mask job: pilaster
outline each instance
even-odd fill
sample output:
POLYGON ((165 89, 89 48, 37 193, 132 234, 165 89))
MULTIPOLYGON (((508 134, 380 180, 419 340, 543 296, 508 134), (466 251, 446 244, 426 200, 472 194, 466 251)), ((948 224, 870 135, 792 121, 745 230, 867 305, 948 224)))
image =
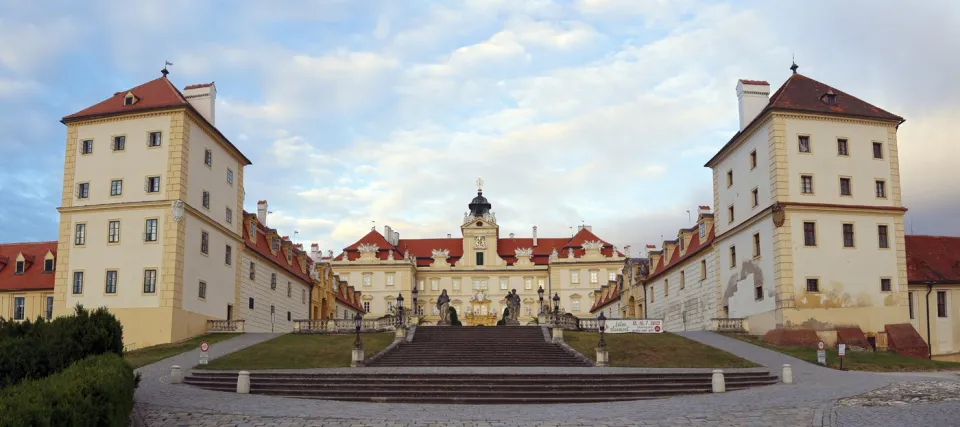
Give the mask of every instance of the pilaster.
MULTIPOLYGON (((162 307, 182 308, 182 297, 187 215, 185 211, 180 221, 174 221, 172 214, 173 208, 166 208, 163 220, 163 250, 161 264, 161 277, 158 289, 162 307)), ((172 115, 168 151, 167 177, 165 190, 167 200, 174 201, 187 199, 187 169, 189 157, 189 141, 190 125, 186 120, 184 111, 178 111, 172 115)))
POLYGON ((74 124, 69 124, 67 128, 66 144, 63 177, 62 200, 61 207, 72 207, 72 203, 75 195, 74 189, 76 162, 78 151, 77 139, 78 137, 78 125, 74 124))
POLYGON ((768 127, 768 147, 770 167, 770 194, 772 202, 785 201, 789 199, 789 173, 787 160, 786 139, 786 117, 774 114, 768 127))
POLYGON ((779 227, 774 224, 772 240, 773 246, 773 257, 774 283, 776 291, 776 309, 795 308, 794 296, 795 288, 794 281, 792 231, 792 214, 790 210, 784 209, 784 223, 779 227))
POLYGON ((54 289, 54 303, 53 312, 54 316, 59 316, 69 314, 67 311, 69 309, 66 304, 66 297, 70 279, 69 260, 71 245, 72 213, 61 213, 58 231, 58 243, 56 259, 56 265, 54 289))
POLYGON ((898 207, 902 206, 901 193, 900 173, 899 168, 899 159, 897 137, 897 128, 894 126, 887 126, 888 133, 887 142, 888 153, 891 171, 890 172, 890 180, 893 205, 898 207))
POLYGON ((894 218, 894 234, 897 262, 898 280, 897 278, 898 288, 898 306, 907 307, 909 299, 908 294, 908 283, 906 262, 905 235, 904 218, 903 214, 897 214, 894 218))
POLYGON ((188 171, 190 132, 190 124, 186 120, 184 111, 180 111, 172 114, 169 141, 166 180, 166 200, 185 200, 187 193, 188 171))

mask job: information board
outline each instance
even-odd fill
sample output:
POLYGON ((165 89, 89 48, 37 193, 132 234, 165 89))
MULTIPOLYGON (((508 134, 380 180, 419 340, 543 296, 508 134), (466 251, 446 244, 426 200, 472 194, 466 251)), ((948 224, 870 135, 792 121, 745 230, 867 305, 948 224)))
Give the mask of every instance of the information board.
POLYGON ((607 320, 605 332, 608 333, 663 333, 663 319, 620 319, 618 320, 607 320))

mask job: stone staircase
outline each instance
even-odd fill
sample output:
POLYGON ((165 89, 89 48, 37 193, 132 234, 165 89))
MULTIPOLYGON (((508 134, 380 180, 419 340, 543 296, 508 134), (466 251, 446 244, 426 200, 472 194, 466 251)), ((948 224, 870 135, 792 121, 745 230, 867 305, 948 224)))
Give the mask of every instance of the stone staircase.
POLYGON ((401 344, 376 360, 368 362, 365 366, 378 367, 421 366, 531 366, 576 367, 592 366, 591 363, 572 354, 557 344, 546 342, 541 328, 528 326, 500 326, 496 327, 417 327, 413 342, 401 344))
MULTIPOLYGON (((640 373, 620 374, 614 373, 498 374, 445 373, 250 373, 251 393, 277 396, 345 401, 404 403, 467 404, 554 404, 641 400, 712 392, 711 372, 699 373, 640 373)), ((204 389, 228 392, 236 392, 237 372, 193 371, 184 382, 204 389)), ((726 389, 730 391, 777 383, 778 378, 762 371, 725 373, 726 389)))

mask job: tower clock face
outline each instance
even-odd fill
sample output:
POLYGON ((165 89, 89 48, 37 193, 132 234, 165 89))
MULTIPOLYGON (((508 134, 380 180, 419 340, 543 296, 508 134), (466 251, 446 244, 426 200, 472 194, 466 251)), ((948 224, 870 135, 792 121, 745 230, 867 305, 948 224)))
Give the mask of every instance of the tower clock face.
POLYGON ((485 236, 476 236, 475 239, 475 243, 474 247, 477 248, 485 248, 485 236))

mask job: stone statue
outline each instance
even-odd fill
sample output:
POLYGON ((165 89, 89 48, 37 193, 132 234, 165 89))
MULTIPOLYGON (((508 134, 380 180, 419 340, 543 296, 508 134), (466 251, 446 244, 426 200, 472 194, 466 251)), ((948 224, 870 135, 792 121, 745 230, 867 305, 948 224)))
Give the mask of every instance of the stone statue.
POLYGON ((518 315, 520 311, 521 299, 517 293, 516 294, 516 289, 513 289, 505 298, 508 309, 508 315, 506 321, 507 325, 519 325, 518 315))
POLYGON ((450 298, 447 294, 447 291, 444 289, 441 294, 438 298, 436 306, 439 312, 440 319, 438 322, 438 326, 450 326, 449 313, 449 308, 450 298))

